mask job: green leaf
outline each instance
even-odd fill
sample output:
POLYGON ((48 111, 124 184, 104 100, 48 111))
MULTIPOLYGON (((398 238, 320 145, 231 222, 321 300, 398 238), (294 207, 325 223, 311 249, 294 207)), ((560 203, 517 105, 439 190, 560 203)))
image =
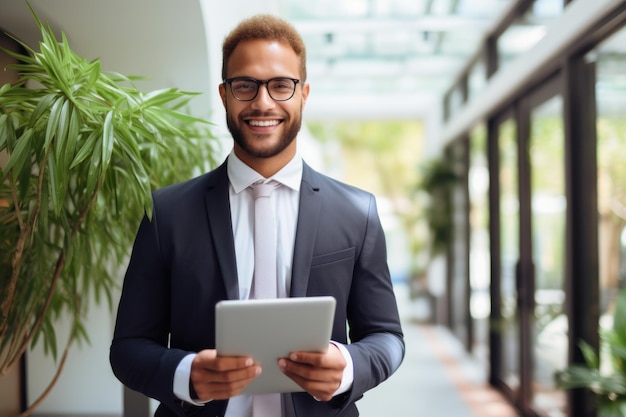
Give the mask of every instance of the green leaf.
POLYGON ((44 320, 43 325, 46 336, 44 340, 44 354, 50 354, 55 361, 58 355, 57 348, 57 343, 56 334, 54 330, 53 326, 50 320, 44 320))
POLYGON ((75 168, 89 157, 94 151, 95 145, 98 140, 99 132, 94 130, 89 137, 81 144, 77 143, 78 149, 70 167, 71 170, 75 168))
POLYGON ((68 155, 68 144, 72 139, 68 134, 71 110, 71 102, 67 99, 63 104, 63 105, 59 114, 58 129, 55 135, 56 141, 55 139, 54 153, 53 157, 56 161, 57 170, 56 173, 57 176, 55 180, 57 182, 58 200, 62 201, 66 192, 69 180, 69 168, 73 155, 68 155))
POLYGON ((11 171, 17 173, 21 172, 23 167, 30 158, 31 154, 30 142, 33 133, 32 129, 26 129, 22 135, 17 139, 15 147, 10 155, 6 165, 3 170, 7 173, 11 171))
POLYGON ((590 388, 599 384, 600 379, 601 381, 601 376, 598 370, 588 368, 584 366, 575 364, 570 366, 566 370, 555 373, 555 378, 557 385, 561 388, 569 389, 574 388, 590 388))
POLYGON ((48 175, 47 175, 50 200, 53 212, 57 217, 60 213, 61 209, 61 202, 59 199, 59 193, 57 181, 56 163, 54 158, 49 158, 47 166, 48 175))
POLYGON ((52 105, 52 102, 55 100, 56 96, 55 94, 47 94, 44 98, 39 101, 32 114, 30 120, 29 127, 34 127, 38 121, 42 118, 44 113, 49 110, 52 105))
MULTIPOLYGON (((5 95, 7 91, 11 89, 11 84, 7 83, 0 86, 0 96, 5 95)), ((1 49, 4 51, 4 48, 1 49)))
POLYGON ((622 346, 626 346, 626 289, 622 289, 618 297, 614 314, 614 320, 613 329, 615 333, 621 342, 622 346))
POLYGON ((7 122, 8 116, 5 114, 0 114, 0 151, 7 149, 8 140, 10 133, 9 131, 12 130, 12 126, 7 122))
POLYGON ((12 120, 8 115, 2 114, 0 117, 0 150, 6 150, 11 154, 16 144, 16 135, 12 120))
POLYGON ((114 144, 114 135, 113 116, 113 112, 108 112, 104 121, 103 135, 102 142, 102 162, 101 166, 103 171, 107 170, 110 163, 114 144))
POLYGON ((616 401, 606 402, 601 405, 599 409, 598 417, 626 417, 626 401, 622 400, 620 401, 616 401))
POLYGON ((102 154, 102 143, 103 137, 99 134, 94 145, 93 151, 91 154, 90 163, 87 180, 87 187, 86 191, 87 195, 92 195, 95 191, 96 187, 100 181, 102 172, 101 168, 102 154))
POLYGON ((88 69, 88 75, 89 75, 87 83, 83 86, 86 91, 91 90, 96 84, 98 80, 101 75, 101 66, 99 60, 94 60, 89 64, 88 69))
POLYGON ((48 121, 45 138, 44 151, 47 152, 51 145, 53 141, 55 134, 58 130, 59 119, 61 110, 62 110, 65 99, 62 95, 55 100, 55 101, 50 111, 50 115, 48 121))
POLYGON ((590 368, 599 369, 600 365, 599 357, 591 345, 583 340, 579 343, 579 347, 587 364, 590 368))
POLYGON ((71 110, 69 123, 67 131, 67 137, 66 156, 69 163, 65 165, 68 171, 71 170, 79 140, 80 140, 80 129, 81 119, 80 114, 78 110, 75 106, 72 106, 71 110))

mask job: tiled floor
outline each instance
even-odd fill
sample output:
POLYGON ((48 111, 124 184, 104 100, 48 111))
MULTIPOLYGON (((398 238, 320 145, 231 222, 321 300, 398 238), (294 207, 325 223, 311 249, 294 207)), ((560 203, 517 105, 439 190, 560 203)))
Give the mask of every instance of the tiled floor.
POLYGON ((398 301, 404 324, 405 339, 407 347, 404 362, 397 372, 388 380, 368 393, 358 404, 362 417, 517 417, 518 415, 499 393, 485 383, 485 371, 472 356, 467 355, 457 339, 442 327, 415 323, 411 319, 409 303, 400 287, 398 291, 398 301))

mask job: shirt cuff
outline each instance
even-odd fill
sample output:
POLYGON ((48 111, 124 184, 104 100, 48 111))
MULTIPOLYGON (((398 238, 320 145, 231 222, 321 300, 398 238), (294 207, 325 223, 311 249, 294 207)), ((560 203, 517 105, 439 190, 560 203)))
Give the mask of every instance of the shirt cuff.
POLYGON ((191 366, 196 354, 192 353, 184 357, 176 368, 174 376, 173 389, 174 394, 178 399, 197 406, 202 406, 212 400, 202 401, 196 399, 192 399, 189 387, 190 387, 191 366))
POLYGON ((344 369, 341 383, 339 387, 335 392, 333 396, 339 395, 349 391, 352 387, 354 376, 353 362, 350 354, 348 350, 344 345, 334 341, 330 342, 339 349, 343 356, 346 362, 346 366, 344 369))

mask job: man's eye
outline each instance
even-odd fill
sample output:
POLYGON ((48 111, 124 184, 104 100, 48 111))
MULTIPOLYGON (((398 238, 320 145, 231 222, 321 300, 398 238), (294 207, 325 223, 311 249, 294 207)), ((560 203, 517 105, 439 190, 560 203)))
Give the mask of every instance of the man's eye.
POLYGON ((291 90, 293 87, 293 83, 289 80, 275 80, 272 84, 271 88, 277 90, 291 90))
POLYGON ((234 88, 238 91, 245 91, 253 89, 256 87, 256 84, 248 82, 244 82, 242 83, 238 83, 234 85, 234 88))

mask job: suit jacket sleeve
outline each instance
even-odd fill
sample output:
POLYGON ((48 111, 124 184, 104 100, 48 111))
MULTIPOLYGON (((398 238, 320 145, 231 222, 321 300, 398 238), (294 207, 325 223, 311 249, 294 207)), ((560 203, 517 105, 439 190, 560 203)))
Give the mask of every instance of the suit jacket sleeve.
MULTIPOLYGON (((325 406, 340 408, 338 415, 352 416, 358 414, 353 404, 368 390, 376 386, 389 377, 400 366, 404 353, 404 341, 396 301, 387 263, 386 242, 373 195, 330 179, 320 174, 316 175, 305 167, 298 227, 292 284, 292 296, 333 295, 337 300, 337 308, 333 330, 332 339, 345 344, 352 357, 354 366, 354 378, 352 388, 349 392, 338 396, 325 406), (306 251, 305 235, 311 246, 311 257, 306 251), (302 260, 309 260, 310 264, 301 264, 302 260), (300 276, 307 276, 304 283, 300 276)), ((297 411, 320 409, 309 415, 323 415, 322 405, 301 394, 295 394, 294 401, 297 411)))
POLYGON ((347 345, 354 363, 354 376, 353 387, 346 399, 347 403, 358 400, 368 390, 376 386, 393 374, 400 365, 404 355, 404 341, 387 263, 386 246, 383 230, 378 215, 374 198, 370 195, 368 207, 367 225, 362 248, 356 260, 347 313, 348 317, 351 344, 347 345))
POLYGON ((158 231, 159 213, 156 209, 151 220, 144 218, 137 234, 132 255, 126 274, 118 310, 118 317, 110 353, 110 361, 116 377, 129 388, 138 391, 167 404, 172 408, 176 408, 172 382, 177 365, 188 352, 180 349, 168 349, 170 307, 169 288, 170 284, 168 268, 161 253, 158 231))

